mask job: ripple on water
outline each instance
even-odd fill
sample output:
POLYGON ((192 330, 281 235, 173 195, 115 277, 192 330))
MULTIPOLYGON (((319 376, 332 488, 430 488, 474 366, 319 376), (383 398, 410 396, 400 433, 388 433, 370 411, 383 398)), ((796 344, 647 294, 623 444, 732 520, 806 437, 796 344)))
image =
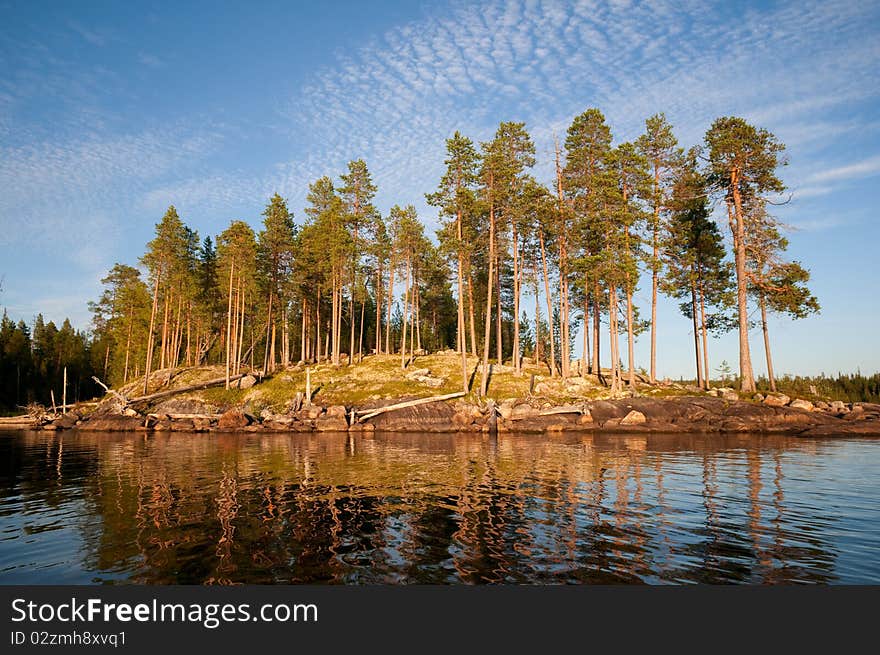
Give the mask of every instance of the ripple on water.
POLYGON ((193 439, 188 435, 49 435, 45 433, 0 434, 4 449, 15 453, 0 482, 0 583, 93 583, 123 581, 151 583, 526 583, 880 583, 880 440, 843 439, 812 441, 775 437, 565 435, 558 440, 507 434, 492 440, 481 435, 213 435, 193 439))

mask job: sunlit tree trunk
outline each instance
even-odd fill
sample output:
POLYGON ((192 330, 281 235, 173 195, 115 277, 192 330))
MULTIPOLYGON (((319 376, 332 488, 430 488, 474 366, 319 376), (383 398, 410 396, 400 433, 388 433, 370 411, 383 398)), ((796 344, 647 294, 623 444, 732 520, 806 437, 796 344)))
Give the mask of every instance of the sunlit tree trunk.
POLYGON ((150 374, 153 355, 154 341, 154 335, 155 321, 158 305, 158 296, 160 281, 162 273, 162 268, 160 264, 157 270, 156 281, 154 291, 149 330, 148 335, 148 340, 145 367, 145 376, 143 388, 144 395, 146 395, 147 391, 150 374))
POLYGON ((544 235, 542 230, 539 230, 539 241, 540 245, 544 285, 548 316, 549 341, 550 349, 550 363, 551 377, 556 377, 556 360, 554 330, 554 322, 552 302, 552 297, 550 289, 548 270, 545 247, 544 235))
POLYGON ((698 328, 697 299, 696 284, 691 284, 692 308, 692 312, 694 335, 697 386, 704 389, 703 378, 701 368, 700 339, 700 333, 698 328))
POLYGON ((762 291, 759 296, 759 303, 761 314, 762 329, 765 348, 768 377, 771 391, 775 392, 777 390, 775 380, 771 354, 766 307, 764 294, 762 291))

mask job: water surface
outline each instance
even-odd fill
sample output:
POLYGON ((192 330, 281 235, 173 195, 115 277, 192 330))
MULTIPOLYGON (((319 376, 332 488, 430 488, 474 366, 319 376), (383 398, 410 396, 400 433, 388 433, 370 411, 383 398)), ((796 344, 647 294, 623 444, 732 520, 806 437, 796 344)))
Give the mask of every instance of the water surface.
POLYGON ((90 434, 0 433, 0 584, 173 583, 432 583, 880 583, 880 439, 815 440, 755 435, 575 435, 555 436, 473 435, 90 434))

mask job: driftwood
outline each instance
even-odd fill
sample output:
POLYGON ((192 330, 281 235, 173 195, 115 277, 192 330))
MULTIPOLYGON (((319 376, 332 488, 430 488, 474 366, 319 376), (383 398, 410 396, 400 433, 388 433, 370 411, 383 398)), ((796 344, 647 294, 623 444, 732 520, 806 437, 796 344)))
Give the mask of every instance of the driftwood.
MULTIPOLYGON (((215 386, 225 385, 227 378, 225 377, 217 378, 208 381, 184 387, 159 392, 129 399, 127 404, 132 404, 152 401, 180 393, 204 389, 215 386)), ((242 373, 229 378, 230 382, 241 379, 251 373, 242 373)))
POLYGON ((465 396, 463 391, 454 393, 413 400, 394 404, 379 408, 357 411, 359 410, 352 410, 352 415, 356 417, 356 422, 361 422, 387 412, 415 406, 448 400, 465 396))
POLYGON ((124 404, 128 404, 129 400, 122 394, 116 391, 111 389, 106 385, 96 376, 92 376, 92 379, 100 386, 104 389, 107 394, 111 394, 115 396, 121 400, 124 404))
POLYGON ((31 425, 36 423, 34 417, 27 415, 19 415, 21 416, 4 417, 0 417, 0 426, 7 425, 31 425))

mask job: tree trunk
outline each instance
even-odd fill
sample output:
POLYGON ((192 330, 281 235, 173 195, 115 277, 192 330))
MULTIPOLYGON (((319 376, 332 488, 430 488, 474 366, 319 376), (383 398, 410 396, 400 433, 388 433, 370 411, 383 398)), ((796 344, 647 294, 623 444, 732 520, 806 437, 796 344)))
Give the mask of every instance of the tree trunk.
POLYGON ((359 335, 358 348, 358 362, 361 363, 363 356, 363 335, 364 327, 365 305, 365 297, 362 301, 360 321, 359 335))
POLYGON ((162 268, 160 264, 157 270, 156 282, 155 284, 149 331, 145 367, 145 376, 143 388, 143 393, 146 394, 151 370, 151 364, 153 355, 154 339, 154 331, 158 302, 158 294, 160 281, 162 273, 162 268))
MULTIPOLYGON (((273 307, 273 293, 270 289, 267 314, 267 320, 266 343, 264 355, 263 372, 264 377, 269 371, 270 347, 270 334, 273 328, 272 321, 273 317, 272 313, 273 307)), ((274 346, 274 335, 272 335, 272 342, 274 346)))
POLYGON ((570 346, 569 333, 570 327, 568 290, 567 247, 565 235, 564 197, 562 179, 562 172, 558 142, 555 142, 555 156, 559 225, 559 247, 560 303, 560 318, 562 325, 560 326, 561 372, 563 379, 567 379, 569 375, 570 357, 570 346))
POLYGON ((600 349, 600 328, 601 330, 600 302, 601 294, 598 281, 594 282, 594 289, 592 294, 593 306, 593 355, 595 370, 595 374, 602 379, 600 349))
POLYGON ((652 278, 651 334, 649 379, 652 385, 656 382, 656 325, 657 315, 658 281, 659 273, 658 269, 659 253, 659 221, 660 205, 657 199, 659 194, 660 171, 659 166, 656 162, 654 168, 654 199, 652 233, 653 241, 652 278))
POLYGON ((461 359, 462 389, 465 394, 469 392, 467 366, 467 341, 465 329, 464 306, 463 258, 463 253, 462 218, 461 211, 457 211, 457 236, 459 249, 458 250, 457 265, 458 301, 457 305, 458 335, 458 347, 461 359))
POLYGON ((609 297, 609 342, 611 361, 611 373, 612 379, 611 388, 612 392, 620 390, 620 385, 618 372, 619 358, 619 354, 617 340, 618 333, 617 324, 617 315, 616 288, 610 284, 608 293, 609 297))
POLYGON ((167 340, 168 315, 169 311, 169 298, 170 294, 166 292, 164 299, 164 304, 162 334, 160 350, 160 370, 166 368, 167 348, 168 347, 167 340))
POLYGON ((501 278, 501 264, 500 255, 496 246, 495 270, 496 272, 495 278, 497 303, 496 324, 496 354, 497 362, 499 366, 503 364, 502 324, 501 278))
POLYGON ((381 344, 382 346, 381 329, 382 301, 381 294, 382 286, 381 282, 382 274, 382 270, 381 259, 379 259, 377 266, 377 271, 375 291, 376 324, 375 341, 375 351, 376 355, 382 355, 381 344))
POLYGON ((556 377, 556 360, 554 331, 554 322, 552 304, 552 299, 549 282, 548 268, 546 258, 544 235, 542 230, 539 230, 539 241, 540 245, 544 284, 548 316, 549 341, 550 349, 550 360, 551 378, 556 377))
POLYGON ((230 272, 228 292, 227 322, 226 335, 226 364, 225 373, 226 383, 225 387, 228 391, 230 380, 230 367, 232 331, 232 295, 233 287, 234 265, 234 258, 230 265, 230 272))
POLYGON ((123 385, 128 381, 128 376, 130 352, 131 336, 134 319, 134 308, 133 304, 130 308, 129 319, 127 333, 125 352, 125 361, 124 366, 123 385))
POLYGON ((701 367, 700 344, 700 336, 698 328, 697 309, 697 296, 696 287, 693 283, 691 286, 692 313, 694 334, 694 341, 696 364, 696 378, 698 387, 704 388, 701 367))
POLYGON ((394 289, 394 279, 395 271, 393 261, 389 267, 389 289, 387 301, 388 304, 387 309, 386 334, 386 350, 387 354, 392 355, 391 342, 392 309, 394 302, 394 297, 393 293, 394 289))
POLYGON ((535 316, 534 345, 533 359, 536 366, 539 364, 542 353, 541 350, 541 330, 540 325, 541 319, 539 289, 539 280, 537 266, 537 262, 533 257, 532 261, 533 281, 533 291, 535 302, 535 316))
POLYGON ((768 328, 766 307, 764 294, 762 291, 759 296, 763 336, 765 348, 767 366, 770 389, 773 393, 777 391, 772 361, 768 328))
POLYGON ((407 317, 410 289, 411 268, 409 255, 407 256, 406 265, 407 274, 406 278, 403 311, 402 337, 401 346, 401 369, 406 369, 406 361, 407 349, 406 345, 407 333, 407 327, 408 319, 407 317))
POLYGON ((413 289, 414 303, 414 309, 415 309, 413 317, 415 328, 415 332, 416 342, 415 351, 422 352, 421 330, 420 301, 420 290, 418 272, 418 268, 414 272, 414 285, 413 289))
POLYGON ((475 314, 475 303, 473 293, 473 282, 470 269, 468 269, 467 279, 468 293, 469 323, 469 327, 471 343, 471 351, 474 357, 478 357, 478 344, 476 335, 475 314))
POLYGON ((755 393, 755 384, 750 354, 748 335, 747 282, 745 266, 746 255, 745 242, 745 219, 743 215, 741 196, 739 188, 738 172, 735 168, 730 175, 730 181, 734 202, 736 230, 734 241, 737 284, 737 299, 739 319, 739 341, 740 359, 741 393, 755 393))
POLYGON ((514 368, 514 372, 516 376, 521 375, 520 354, 520 283, 520 270, 521 266, 519 261, 518 244, 518 236, 515 219, 512 223, 512 233, 513 241, 512 245, 513 253, 514 295, 514 313, 513 336, 513 344, 512 353, 514 368))
POLYGON ((700 320, 703 349, 703 372, 704 388, 708 390, 710 386, 709 367, 708 353, 707 330, 704 293, 703 282, 701 277, 700 284, 699 295, 701 319, 700 320))
POLYGON ((240 296, 241 309, 240 316, 240 325, 237 342, 238 351, 236 357, 236 374, 240 373, 241 361, 241 354, 244 338, 244 332, 246 308, 246 295, 243 289, 243 281, 240 275, 239 278, 239 288, 242 289, 240 296))
MULTIPOLYGON (((495 211, 494 204, 490 199, 489 255, 488 258, 489 265, 487 283, 487 297, 485 325, 485 338, 483 346, 483 353, 481 379, 480 396, 485 398, 488 388, 488 363, 490 348, 491 326, 491 317, 492 299, 495 252, 495 211)), ((492 179, 490 175, 490 187, 491 189, 492 179)))

